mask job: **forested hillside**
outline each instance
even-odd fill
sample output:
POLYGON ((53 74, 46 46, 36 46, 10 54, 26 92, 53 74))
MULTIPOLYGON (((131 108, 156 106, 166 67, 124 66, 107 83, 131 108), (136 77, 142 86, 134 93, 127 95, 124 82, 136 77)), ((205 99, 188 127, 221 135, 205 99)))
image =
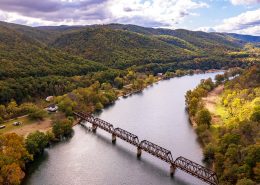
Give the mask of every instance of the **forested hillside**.
POLYGON ((216 33, 193 32, 185 30, 154 29, 131 25, 111 24, 107 25, 77 26, 41 27, 36 28, 14 24, 0 22, 0 103, 6 103, 15 98, 18 102, 33 99, 37 96, 42 97, 49 95, 56 95, 65 93, 70 91, 77 87, 85 87, 84 81, 93 81, 92 77, 97 72, 102 73, 103 80, 113 81, 110 76, 116 77, 115 74, 122 73, 129 68, 136 71, 155 74, 161 72, 174 71, 180 69, 203 69, 201 70, 226 68, 236 66, 245 67, 256 61, 258 56, 253 53, 243 49, 245 43, 234 38, 216 33))
MULTIPOLYGON (((196 58, 200 58, 202 62, 213 57, 219 61, 223 61, 223 54, 226 54, 231 51, 239 51, 243 46, 242 42, 229 36, 213 33, 196 32, 185 30, 177 30, 159 29, 147 28, 131 25, 109 24, 111 25, 100 25, 76 28, 72 26, 71 30, 67 28, 61 31, 61 27, 57 27, 57 31, 63 34, 52 43, 50 45, 73 54, 78 54, 88 59, 100 62, 114 68, 125 68, 135 64, 139 66, 156 63, 164 65, 170 63, 173 65, 179 62, 187 61, 196 58)), ((55 30, 54 28, 50 30, 55 30)))
POLYGON ((175 45, 169 44, 158 39, 157 38, 126 31, 106 29, 102 28, 88 28, 81 31, 74 32, 63 35, 54 41, 53 46, 66 51, 70 53, 77 54, 81 55, 88 59, 106 64, 106 65, 118 68, 124 68, 129 67, 133 65, 142 65, 148 62, 173 61, 178 61, 186 59, 193 58, 198 55, 198 53, 187 49, 181 48, 175 45))
POLYGON ((41 97, 50 94, 58 94, 70 91, 77 86, 77 82, 80 78, 77 80, 73 80, 72 76, 81 75, 86 75, 95 72, 108 70, 108 68, 103 66, 102 64, 87 60, 81 57, 75 56, 59 50, 49 47, 42 42, 40 38, 49 38, 46 34, 29 27, 3 23, 1 23, 0 28, 0 101, 5 103, 10 101, 13 98, 19 102, 24 99, 29 99, 36 96, 41 97))

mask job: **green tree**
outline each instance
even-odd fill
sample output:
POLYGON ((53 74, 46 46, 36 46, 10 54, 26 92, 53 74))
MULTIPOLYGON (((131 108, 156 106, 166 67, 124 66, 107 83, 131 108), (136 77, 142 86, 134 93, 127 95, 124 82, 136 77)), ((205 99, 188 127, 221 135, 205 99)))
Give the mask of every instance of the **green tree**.
POLYGON ((219 85, 220 84, 225 80, 225 76, 222 74, 217 74, 215 77, 216 84, 219 85))
POLYGON ((1 125, 4 121, 2 117, 0 117, 0 123, 1 125))
POLYGON ((103 109, 104 107, 102 103, 100 102, 98 102, 97 104, 96 102, 95 109, 99 111, 103 109))
POLYGON ((49 141, 47 136, 42 132, 36 131, 37 132, 30 133, 27 137, 25 141, 26 147, 29 153, 35 156, 35 155, 39 155, 39 154, 43 153, 44 148, 46 147, 49 141))
POLYGON ((122 89, 124 84, 124 82, 123 78, 117 77, 114 79, 114 83, 115 85, 118 89, 122 89))
POLYGON ((253 112, 250 118, 250 120, 257 122, 260 122, 260 110, 256 110, 258 111, 253 112))
POLYGON ((52 131, 54 134, 56 138, 61 139, 63 137, 65 137, 70 136, 73 130, 72 128, 73 124, 72 126, 72 121, 68 120, 69 119, 65 119, 63 120, 58 120, 54 121, 54 122, 53 126, 52 131))
POLYGON ((4 118, 5 117, 7 116, 6 113, 7 115, 6 110, 6 109, 4 105, 0 105, 0 117, 4 118))
POLYGON ((211 123, 211 118, 212 120, 210 112, 206 109, 205 108, 197 112, 196 117, 195 119, 197 124, 200 125, 204 125, 202 124, 207 125, 209 126, 211 123))
POLYGON ((204 158, 206 161, 211 162, 215 159, 215 153, 216 149, 213 144, 208 144, 203 150, 204 158))
POLYGON ((190 112, 191 116, 194 116, 196 114, 199 102, 199 99, 195 97, 191 97, 193 98, 189 101, 188 106, 189 114, 190 112))
POLYGON ((13 100, 7 105, 6 110, 10 117, 14 117, 17 116, 18 112, 19 114, 19 109, 17 104, 15 100, 13 100))
POLYGON ((28 115, 30 119, 35 120, 42 120, 47 116, 47 112, 45 110, 38 108, 36 108, 32 110, 31 111, 28 115))
POLYGON ((58 98, 58 104, 59 110, 63 111, 67 116, 71 116, 73 115, 73 111, 76 106, 77 106, 77 102, 73 100, 72 100, 67 96, 63 97, 58 98))

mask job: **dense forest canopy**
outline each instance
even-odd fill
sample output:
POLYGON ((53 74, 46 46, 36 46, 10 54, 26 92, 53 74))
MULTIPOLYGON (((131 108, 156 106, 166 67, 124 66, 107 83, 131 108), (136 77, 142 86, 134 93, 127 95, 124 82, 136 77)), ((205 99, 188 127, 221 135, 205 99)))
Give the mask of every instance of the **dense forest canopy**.
POLYGON ((44 120, 48 115, 51 122, 52 130, 45 133, 37 131, 29 134, 26 139, 15 134, 0 134, 0 184, 20 184, 25 175, 26 164, 37 158, 48 145, 72 134, 73 112, 84 110, 91 113, 102 109, 106 106, 111 104, 120 96, 139 91, 162 78, 156 73, 165 73, 164 78, 193 74, 193 70, 226 69, 233 67, 242 67, 237 69, 229 76, 218 76, 215 84, 211 79, 205 80, 194 90, 187 93, 188 112, 194 116, 198 124, 197 132, 205 147, 204 153, 206 161, 215 162, 215 169, 224 184, 253 184, 260 181, 259 122, 260 117, 259 98, 260 66, 254 67, 239 77, 235 76, 241 73, 241 68, 247 68, 259 62, 260 48, 247 42, 253 40, 260 40, 256 38, 230 34, 197 32, 180 29, 176 30, 145 28, 140 26, 115 24, 86 26, 31 27, 8 23, 0 22, 0 125, 8 120, 22 116, 32 120, 44 120), (210 112, 201 106, 200 99, 217 85, 227 80, 230 76, 235 77, 232 81, 227 82, 221 106, 225 107, 224 121, 222 125, 213 128, 210 112), (60 111, 51 118, 45 109, 47 102, 40 101, 48 96, 52 96, 54 105, 58 105, 60 111))
POLYGON ((236 66, 245 67, 250 65, 259 60, 253 46, 246 47, 246 42, 232 37, 226 34, 197 32, 185 30, 176 30, 145 28, 139 26, 114 24, 104 25, 82 26, 37 27, 36 28, 14 24, 0 22, 0 103, 8 103, 12 98, 19 102, 31 100, 37 97, 44 97, 50 95, 61 95, 79 87, 86 87, 90 85, 89 81, 94 81, 91 76, 102 73, 103 81, 112 82, 111 76, 116 77, 115 73, 122 73, 129 68, 136 71, 155 74, 168 71, 173 72, 179 69, 185 70, 194 69, 202 69, 202 70, 227 68, 236 66))

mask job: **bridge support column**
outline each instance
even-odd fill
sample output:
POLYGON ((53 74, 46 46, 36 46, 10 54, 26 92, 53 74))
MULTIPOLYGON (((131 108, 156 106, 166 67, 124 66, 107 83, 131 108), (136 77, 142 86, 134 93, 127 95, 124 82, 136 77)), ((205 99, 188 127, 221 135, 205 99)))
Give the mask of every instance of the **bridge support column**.
POLYGON ((92 131, 95 132, 96 132, 97 128, 97 125, 96 124, 92 124, 92 131))
POLYGON ((116 141, 116 136, 113 132, 112 134, 112 143, 115 143, 116 141))
POLYGON ((79 119, 77 123, 78 124, 82 125, 82 123, 83 119, 79 119))
POLYGON ((137 157, 140 158, 142 153, 142 151, 140 147, 137 147, 137 157))
POLYGON ((171 164, 170 169, 170 173, 171 177, 173 177, 175 173, 176 169, 176 166, 173 164, 171 164))

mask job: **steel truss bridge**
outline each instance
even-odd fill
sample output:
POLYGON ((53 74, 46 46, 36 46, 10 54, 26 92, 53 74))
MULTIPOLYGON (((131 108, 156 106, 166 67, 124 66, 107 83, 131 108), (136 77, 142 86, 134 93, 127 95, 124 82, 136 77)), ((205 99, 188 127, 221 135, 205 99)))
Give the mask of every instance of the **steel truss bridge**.
POLYGON ((137 147, 137 156, 140 157, 143 150, 144 151, 156 157, 169 164, 170 164, 170 172, 173 177, 176 169, 179 169, 205 182, 211 185, 217 185, 218 181, 217 176, 215 172, 203 166, 181 156, 174 160, 170 151, 147 140, 139 141, 138 136, 135 135, 123 129, 119 128, 114 128, 112 124, 105 121, 101 119, 97 118, 90 114, 82 112, 74 112, 74 115, 80 119, 78 123, 84 126, 82 122, 84 121, 92 124, 92 130, 95 132, 98 127, 106 131, 112 135, 112 142, 115 142, 117 137, 137 147))

